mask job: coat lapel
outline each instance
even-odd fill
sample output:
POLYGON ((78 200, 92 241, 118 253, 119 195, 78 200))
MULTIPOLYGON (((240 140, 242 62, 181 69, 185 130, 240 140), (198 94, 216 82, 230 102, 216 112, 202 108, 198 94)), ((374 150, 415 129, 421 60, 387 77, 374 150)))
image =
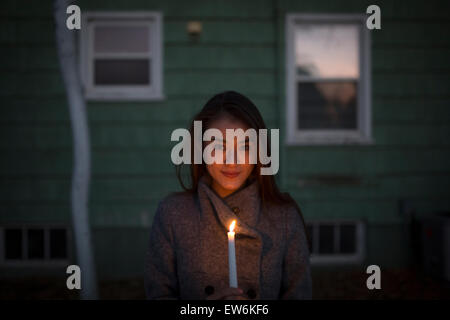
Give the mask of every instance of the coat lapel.
MULTIPOLYGON (((263 246, 262 235, 255 229, 260 213, 260 198, 258 192, 258 186, 256 181, 227 197, 222 199, 209 187, 208 178, 203 177, 199 182, 198 191, 201 213, 203 215, 202 220, 210 222, 217 221, 223 231, 223 235, 218 235, 217 238, 222 238, 226 239, 226 234, 232 221, 236 219, 237 223, 236 228, 236 252, 238 279, 251 283, 255 286, 258 286, 260 273, 262 248, 263 246), (241 209, 237 216, 232 209, 233 206, 237 206, 241 209), (247 240, 242 236, 248 236, 247 240)), ((207 227, 204 229, 213 230, 207 227)))
POLYGON ((212 209, 217 216, 225 230, 223 231, 227 232, 231 223, 234 219, 237 221, 236 234, 243 234, 253 238, 261 240, 261 236, 258 231, 254 228, 259 220, 260 212, 260 199, 258 193, 258 185, 256 181, 252 182, 250 185, 223 199, 218 196, 209 186, 207 178, 203 176, 199 183, 199 190, 200 204, 205 211, 204 212, 211 211, 207 209, 212 209), (239 215, 235 214, 232 209, 234 207, 239 207, 240 211, 239 215), (210 204, 214 208, 205 208, 210 204))

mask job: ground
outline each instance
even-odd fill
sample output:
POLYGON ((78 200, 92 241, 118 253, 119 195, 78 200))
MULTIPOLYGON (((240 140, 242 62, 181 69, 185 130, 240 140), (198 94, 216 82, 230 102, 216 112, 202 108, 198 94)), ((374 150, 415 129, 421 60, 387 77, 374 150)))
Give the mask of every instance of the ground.
MULTIPOLYGON (((443 280, 433 278, 414 270, 406 269, 391 269, 382 271, 381 290, 368 290, 366 286, 366 280, 369 275, 353 270, 345 270, 325 271, 313 270, 313 299, 424 299, 450 299, 450 283, 443 280)), ((70 291, 65 286, 65 279, 45 278, 24 278, 20 279, 0 279, 0 300, 31 299, 47 300, 52 299, 78 299, 77 291, 70 291)), ((145 297, 142 279, 138 278, 118 280, 101 281, 99 287, 101 299, 144 299, 145 297)))

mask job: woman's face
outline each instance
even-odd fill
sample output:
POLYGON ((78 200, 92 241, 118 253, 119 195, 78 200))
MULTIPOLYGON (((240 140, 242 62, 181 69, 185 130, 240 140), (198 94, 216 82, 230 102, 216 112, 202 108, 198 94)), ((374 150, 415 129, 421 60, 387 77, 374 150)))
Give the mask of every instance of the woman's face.
POLYGON ((219 141, 205 142, 205 146, 212 142, 217 145, 211 153, 212 156, 216 155, 214 150, 222 149, 223 155, 223 164, 214 163, 212 164, 206 164, 207 170, 212 178, 212 184, 211 186, 219 196, 224 197, 232 193, 238 189, 244 184, 254 168, 256 164, 249 164, 249 141, 238 141, 236 137, 234 139, 234 159, 230 159, 230 153, 232 144, 231 141, 226 141, 226 129, 241 129, 245 131, 249 128, 244 122, 229 115, 225 115, 212 122, 209 128, 215 128, 221 131, 224 141, 219 141), (237 164, 238 150, 244 151, 245 157, 245 164, 237 164))

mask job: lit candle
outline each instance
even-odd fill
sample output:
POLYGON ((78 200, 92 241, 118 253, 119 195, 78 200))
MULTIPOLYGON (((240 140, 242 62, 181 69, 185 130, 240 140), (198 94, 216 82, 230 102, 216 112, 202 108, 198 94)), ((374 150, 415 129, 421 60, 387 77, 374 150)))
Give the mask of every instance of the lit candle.
POLYGON ((235 244, 235 235, 234 228, 237 220, 233 220, 230 226, 228 234, 228 251, 229 273, 229 283, 230 287, 236 288, 238 287, 237 278, 236 265, 235 244))

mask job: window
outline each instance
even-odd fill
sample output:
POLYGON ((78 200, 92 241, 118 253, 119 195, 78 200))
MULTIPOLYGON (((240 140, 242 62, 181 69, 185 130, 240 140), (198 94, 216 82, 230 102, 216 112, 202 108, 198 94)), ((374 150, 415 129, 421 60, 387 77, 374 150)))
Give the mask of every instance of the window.
POLYGON ((365 233, 364 224, 360 221, 315 221, 317 222, 308 223, 306 227, 312 243, 311 258, 311 263, 319 264, 328 263, 360 263, 363 261, 365 248, 365 233))
POLYGON ((294 14, 287 15, 286 26, 286 65, 287 87, 287 144, 322 144, 371 143, 370 52, 370 45, 369 32, 365 25, 366 16, 352 15, 307 15, 294 14))
POLYGON ((0 263, 4 265, 25 265, 36 264, 40 265, 47 264, 52 265, 60 263, 65 265, 69 258, 69 233, 66 227, 56 225, 54 226, 8 226, 0 227, 0 263))
POLYGON ((81 31, 80 56, 81 73, 85 91, 86 98, 93 100, 154 100, 163 98, 162 87, 163 80, 162 69, 162 19, 159 13, 149 12, 115 13, 89 12, 84 14, 81 31))

